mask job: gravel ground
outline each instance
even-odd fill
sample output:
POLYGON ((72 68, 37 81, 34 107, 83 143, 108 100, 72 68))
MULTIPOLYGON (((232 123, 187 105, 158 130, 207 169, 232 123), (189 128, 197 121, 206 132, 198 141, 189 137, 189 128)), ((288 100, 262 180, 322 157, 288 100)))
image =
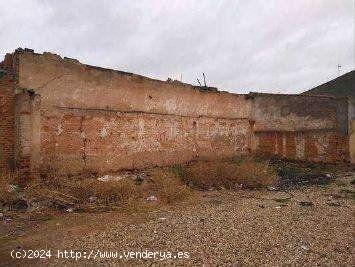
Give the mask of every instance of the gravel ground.
POLYGON ((288 191, 250 191, 246 190, 198 192, 190 201, 172 206, 155 206, 149 212, 142 214, 128 214, 124 212, 89 213, 74 213, 57 215, 50 220, 28 224, 25 229, 14 217, 12 222, 1 222, 7 232, 16 227, 23 230, 17 237, 1 241, 0 256, 2 265, 55 265, 59 266, 98 265, 208 265, 263 265, 272 266, 285 264, 314 266, 315 265, 352 266, 353 245, 352 228, 354 188, 350 183, 355 177, 355 173, 343 175, 341 179, 329 185, 305 187, 288 191), (162 260, 163 254, 157 255, 158 259, 77 259, 56 259, 58 249, 65 250, 88 251, 92 250, 124 252, 133 251, 187 252, 189 257, 184 259, 175 258, 162 260), (53 255, 50 260, 11 260, 9 254, 12 249, 51 249, 53 255))

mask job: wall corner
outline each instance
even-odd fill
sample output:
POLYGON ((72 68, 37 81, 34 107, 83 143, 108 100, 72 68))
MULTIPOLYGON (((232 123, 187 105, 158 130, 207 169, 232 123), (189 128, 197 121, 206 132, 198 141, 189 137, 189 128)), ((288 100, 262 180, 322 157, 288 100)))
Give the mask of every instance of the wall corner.
POLYGON ((41 117, 40 113, 41 97, 33 92, 24 89, 22 92, 15 95, 15 163, 16 169, 20 172, 23 177, 29 176, 38 173, 41 162, 40 147, 41 117))

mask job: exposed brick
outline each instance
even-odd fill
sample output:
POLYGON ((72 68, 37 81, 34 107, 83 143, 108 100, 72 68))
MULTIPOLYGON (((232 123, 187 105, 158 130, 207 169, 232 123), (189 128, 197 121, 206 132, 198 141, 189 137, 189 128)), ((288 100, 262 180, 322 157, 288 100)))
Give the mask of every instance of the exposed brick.
POLYGON ((178 163, 196 159, 212 159, 241 155, 256 150, 260 153, 295 159, 330 162, 349 161, 348 139, 346 126, 347 116, 343 101, 327 97, 252 94, 248 96, 208 90, 179 82, 164 82, 133 74, 85 65, 73 59, 63 59, 57 55, 48 53, 38 54, 31 50, 18 49, 15 54, 8 54, 0 66, 7 73, 0 78, 0 152, 0 169, 11 169, 15 160, 18 167, 26 174, 34 173, 34 167, 54 167, 65 168, 72 172, 88 169, 100 172, 114 171, 126 168, 137 168, 178 163))
POLYGON ((14 80, 13 75, 11 71, 10 64, 11 62, 6 61, 0 68, 4 71, 2 76, 0 76, 0 141, 0 170, 4 171, 8 171, 14 168, 14 145, 15 139, 14 132, 15 134, 14 125, 14 80))
POLYGON ((285 149, 286 153, 285 157, 288 158, 292 159, 296 159, 296 136, 295 132, 286 132, 285 135, 285 149))
POLYGON ((248 153, 248 143, 247 136, 249 124, 248 120, 241 120, 190 118, 170 115, 132 114, 125 114, 113 112, 106 114, 102 112, 82 110, 74 113, 62 110, 59 116, 43 119, 42 136, 42 155, 46 163, 73 171, 79 171, 86 168, 101 171, 112 171, 127 168, 139 168, 154 165, 165 165, 187 161, 198 158, 230 157, 239 154, 248 153))

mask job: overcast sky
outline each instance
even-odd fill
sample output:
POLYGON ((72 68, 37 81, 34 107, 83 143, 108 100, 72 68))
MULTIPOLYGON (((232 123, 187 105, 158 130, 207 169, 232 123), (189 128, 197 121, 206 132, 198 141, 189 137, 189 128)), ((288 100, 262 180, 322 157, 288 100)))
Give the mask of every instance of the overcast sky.
POLYGON ((37 52, 50 51, 61 55, 79 59, 83 63, 122 70, 164 80, 168 78, 181 79, 185 82, 196 84, 196 79, 206 73, 208 85, 217 87, 222 90, 240 93, 251 91, 282 93, 298 93, 334 78, 339 75, 337 65, 341 64, 341 75, 353 69, 355 60, 354 27, 355 13, 354 0, 233 0, 229 1, 215 0, 187 1, 183 0, 139 1, 130 0, 102 1, 95 0, 91 1, 39 0, 10 1, 0 0, 0 58, 18 47, 29 47, 37 52))

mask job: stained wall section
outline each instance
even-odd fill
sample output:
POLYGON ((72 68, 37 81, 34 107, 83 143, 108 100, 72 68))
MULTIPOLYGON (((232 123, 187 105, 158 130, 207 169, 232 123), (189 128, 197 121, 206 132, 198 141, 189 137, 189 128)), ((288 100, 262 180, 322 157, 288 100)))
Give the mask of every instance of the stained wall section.
POLYGON ((237 95, 224 92, 207 91, 200 88, 177 82, 171 83, 151 79, 138 75, 88 66, 71 59, 64 59, 52 54, 21 53, 19 59, 19 88, 32 90, 41 96, 41 141, 40 145, 42 168, 46 169, 50 165, 74 171, 88 169, 100 172, 105 172, 123 169, 167 165, 189 161, 195 159, 213 159, 238 155, 250 152, 251 135, 249 119, 250 107, 245 95, 237 95))
POLYGON ((33 172, 54 168, 76 172, 87 170, 99 172, 113 172, 118 170, 175 164, 197 159, 216 159, 244 154, 256 151, 263 154, 276 155, 292 159, 332 162, 349 161, 348 105, 343 100, 330 97, 317 97, 302 95, 274 95, 258 94, 240 95, 217 91, 212 91, 179 82, 165 82, 130 73, 95 67, 82 64, 76 60, 49 53, 37 54, 31 50, 20 50, 11 55, 15 61, 13 75, 0 79, 1 103, 5 103, 0 111, 11 119, 1 121, 0 149, 7 151, 1 161, 1 167, 13 160, 18 168, 33 172), (13 92, 5 97, 4 92, 13 92))
POLYGON ((254 135, 254 150, 260 153, 271 155, 276 155, 291 159, 327 162, 341 162, 349 160, 348 113, 348 103, 346 98, 342 98, 296 95, 251 94, 250 99, 253 104, 251 119, 255 121, 253 129, 254 135))
POLYGON ((145 167, 167 165, 184 162, 199 158, 212 159, 219 157, 228 157, 248 152, 249 142, 249 124, 247 120, 239 120, 194 118, 171 115, 157 115, 141 113, 127 113, 108 111, 68 110, 64 109, 59 115, 46 117, 43 121, 42 132, 42 156, 47 159, 47 164, 63 166, 73 171, 84 169, 96 170, 102 172, 145 167))

